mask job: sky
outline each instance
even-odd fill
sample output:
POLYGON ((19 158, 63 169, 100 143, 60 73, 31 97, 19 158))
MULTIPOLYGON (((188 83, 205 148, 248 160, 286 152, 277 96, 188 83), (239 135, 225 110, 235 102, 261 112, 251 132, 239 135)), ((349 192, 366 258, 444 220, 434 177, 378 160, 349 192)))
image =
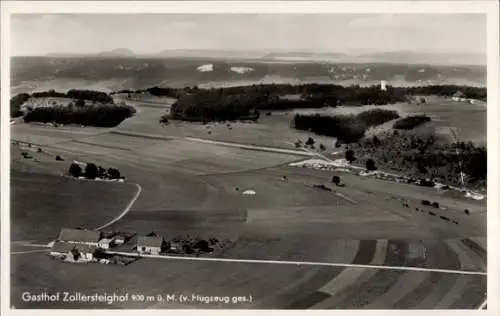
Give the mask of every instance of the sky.
POLYGON ((92 53, 120 48, 127 48, 137 53, 152 53, 172 49, 204 49, 215 50, 313 52, 357 52, 408 51, 439 53, 467 53, 486 54, 486 16, 477 14, 299 14, 115 14, 19 14, 11 16, 11 55, 45 55, 49 53, 92 53))

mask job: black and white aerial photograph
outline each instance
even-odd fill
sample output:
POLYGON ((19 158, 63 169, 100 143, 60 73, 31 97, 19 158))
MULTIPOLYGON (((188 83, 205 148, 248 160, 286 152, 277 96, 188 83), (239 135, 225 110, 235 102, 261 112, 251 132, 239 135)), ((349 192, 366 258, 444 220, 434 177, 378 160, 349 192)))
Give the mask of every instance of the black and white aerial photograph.
POLYGON ((487 299, 495 299, 487 294, 487 204, 490 197, 487 191, 487 135, 488 109, 487 76, 487 13, 367 13, 361 12, 272 13, 66 12, 13 13, 9 15, 9 92, 10 108, 3 103, 2 118, 10 112, 10 138, 1 141, 10 150, 9 177, 9 208, 1 222, 10 228, 1 241, 9 244, 1 267, 8 265, 7 310, 90 309, 396 310, 488 310, 487 299))

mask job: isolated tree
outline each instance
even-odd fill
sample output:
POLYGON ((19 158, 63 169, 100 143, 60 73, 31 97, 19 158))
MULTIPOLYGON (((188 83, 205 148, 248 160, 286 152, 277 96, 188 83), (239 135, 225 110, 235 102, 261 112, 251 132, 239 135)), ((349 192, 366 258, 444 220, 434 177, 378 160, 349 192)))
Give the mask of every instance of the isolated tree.
POLYGON ((373 171, 377 170, 377 168, 373 159, 368 159, 366 162, 366 169, 369 171, 373 171))
POLYGON ((354 151, 352 150, 347 150, 345 153, 345 159, 350 163, 354 162, 356 159, 354 155, 354 151))
POLYGON ((108 170, 108 174, 111 179, 119 179, 121 175, 120 174, 119 170, 114 168, 109 168, 108 170))
POLYGON ((325 151, 326 149, 326 147, 322 144, 320 144, 319 148, 321 151, 325 151))
POLYGON ((98 168, 94 163, 90 163, 86 165, 84 174, 86 178, 91 179, 95 179, 98 175, 98 168))
MULTIPOLYGON (((74 177, 80 177, 82 175, 82 171, 81 167, 77 164, 76 163, 72 163, 69 169, 69 174, 73 176, 74 177)), ((57 160, 57 157, 56 158, 57 160)))
POLYGON ((340 177, 338 176, 333 176, 331 180, 331 182, 338 186, 340 183, 340 177))
MULTIPOLYGON (((55 159, 57 161, 64 161, 64 160, 61 156, 57 155, 55 159)), ((81 172, 81 167, 80 169, 80 174, 81 172)))

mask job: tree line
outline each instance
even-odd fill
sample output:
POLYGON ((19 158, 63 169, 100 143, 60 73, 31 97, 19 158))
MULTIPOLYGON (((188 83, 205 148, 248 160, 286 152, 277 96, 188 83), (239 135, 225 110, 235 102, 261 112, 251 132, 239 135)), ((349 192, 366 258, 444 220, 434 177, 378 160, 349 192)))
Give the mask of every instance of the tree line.
POLYGON ((114 168, 110 168, 106 170, 104 167, 98 166, 94 163, 87 163, 83 170, 80 165, 76 163, 72 163, 69 168, 68 174, 76 178, 83 177, 93 180, 97 178, 104 179, 123 179, 123 177, 118 169, 114 168))
POLYGON ((296 114, 292 122, 292 127, 301 130, 307 130, 319 135, 335 137, 341 142, 350 143, 359 141, 364 135, 366 130, 370 127, 382 124, 393 119, 399 118, 397 111, 380 109, 375 109, 362 112, 356 115, 341 115, 329 116, 317 114, 309 115, 296 114))
POLYGON ((21 93, 11 98, 10 105, 11 117, 18 117, 23 115, 23 112, 21 110, 21 106, 31 98, 70 98, 76 100, 76 106, 85 106, 85 100, 107 104, 113 104, 113 98, 109 95, 104 92, 91 90, 82 90, 72 89, 65 93, 59 92, 52 90, 38 92, 34 92, 31 94, 25 93, 21 93))
POLYGON ((108 127, 115 127, 127 118, 133 116, 136 111, 132 106, 109 104, 110 105, 92 106, 71 108, 62 106, 36 108, 28 112, 24 116, 24 122, 35 122, 65 124, 75 124, 87 126, 108 127))
POLYGON ((404 118, 402 118, 396 121, 393 126, 393 129, 410 130, 427 122, 431 122, 431 118, 425 115, 418 115, 414 116, 408 116, 404 118))
POLYGON ((197 87, 173 88, 167 88, 153 87, 136 91, 128 90, 118 91, 124 93, 137 93, 146 92, 159 97, 171 97, 179 100, 172 107, 175 111, 172 118, 199 121, 205 120, 246 119, 255 117, 256 110, 282 110, 298 108, 311 108, 334 107, 342 105, 349 106, 374 105, 381 105, 406 102, 410 96, 430 95, 451 96, 458 91, 464 92, 468 98, 486 100, 486 88, 461 86, 457 85, 437 85, 417 87, 395 87, 389 86, 383 91, 379 84, 365 87, 357 85, 345 86, 330 84, 305 84, 301 85, 281 84, 261 84, 256 85, 203 89, 197 87), (280 97, 289 94, 300 96, 292 100, 280 97))

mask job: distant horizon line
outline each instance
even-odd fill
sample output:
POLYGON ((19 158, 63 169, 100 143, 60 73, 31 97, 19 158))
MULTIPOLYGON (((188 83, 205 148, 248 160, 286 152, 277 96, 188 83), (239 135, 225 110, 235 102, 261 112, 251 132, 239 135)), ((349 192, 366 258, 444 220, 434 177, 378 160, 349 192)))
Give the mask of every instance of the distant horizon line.
POLYGON ((89 52, 72 52, 68 51, 54 52, 50 52, 43 54, 12 54, 13 57, 40 57, 54 55, 94 55, 110 53, 134 54, 140 56, 156 55, 167 52, 185 51, 198 52, 210 52, 233 53, 247 53, 251 54, 260 53, 265 55, 268 54, 304 54, 319 55, 330 54, 334 55, 359 56, 377 54, 389 54, 400 53, 428 55, 445 55, 450 54, 452 55, 487 56, 487 52, 482 53, 474 52, 464 52, 434 51, 402 50, 377 50, 379 51, 364 49, 353 49, 345 51, 321 50, 312 51, 306 50, 290 50, 268 49, 227 49, 205 48, 170 48, 152 52, 139 52, 129 48, 122 48, 118 48, 89 52))

